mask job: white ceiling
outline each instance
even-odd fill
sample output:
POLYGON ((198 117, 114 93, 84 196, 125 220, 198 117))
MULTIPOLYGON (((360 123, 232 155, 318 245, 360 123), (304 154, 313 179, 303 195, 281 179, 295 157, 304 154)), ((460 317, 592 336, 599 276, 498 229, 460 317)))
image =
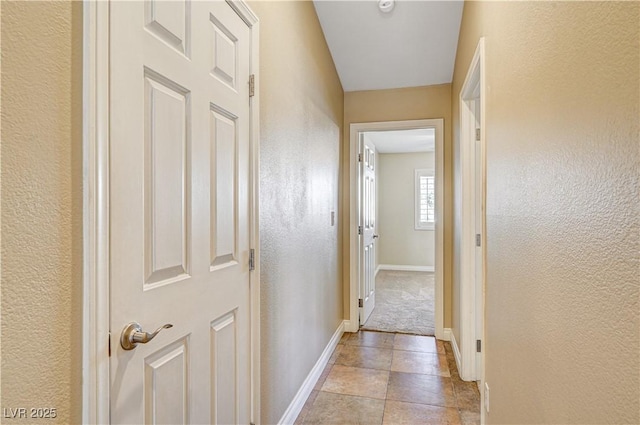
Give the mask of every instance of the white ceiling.
POLYGON ((377 0, 346 1, 314 0, 314 5, 340 78, 344 91, 374 90, 451 83, 463 6, 463 1, 423 1, 396 0, 395 8, 389 13, 379 11, 377 0))
POLYGON ((395 131, 378 131, 366 132, 365 135, 375 146, 379 153, 402 153, 429 152, 435 150, 435 129, 432 128, 428 129, 405 130, 395 131))

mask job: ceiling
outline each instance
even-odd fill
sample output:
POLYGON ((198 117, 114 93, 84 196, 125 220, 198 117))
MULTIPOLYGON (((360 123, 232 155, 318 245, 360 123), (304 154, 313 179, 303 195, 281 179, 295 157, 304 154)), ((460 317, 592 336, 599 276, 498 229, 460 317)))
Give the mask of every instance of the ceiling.
POLYGON ((395 131, 376 131, 366 132, 365 135, 375 146, 378 153, 403 153, 426 152, 431 152, 435 150, 435 129, 430 128, 428 129, 405 130, 395 131))
POLYGON ((389 14, 379 11, 377 0, 344 1, 314 0, 314 5, 340 78, 344 91, 374 90, 451 83, 463 6, 463 1, 421 1, 397 0, 394 8, 389 14))

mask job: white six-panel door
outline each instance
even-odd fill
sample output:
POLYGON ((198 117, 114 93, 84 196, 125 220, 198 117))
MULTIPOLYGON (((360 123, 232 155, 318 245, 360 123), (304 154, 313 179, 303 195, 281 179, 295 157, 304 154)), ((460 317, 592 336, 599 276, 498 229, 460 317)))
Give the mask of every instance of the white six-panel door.
POLYGON ((110 6, 110 280, 111 381, 110 394, 111 423, 178 423, 245 424, 250 423, 250 236, 249 91, 250 29, 228 4, 222 1, 113 1, 110 6), (168 322, 174 327, 161 331, 154 339, 127 352, 119 345, 120 333, 127 323, 136 321, 149 333, 168 322))
POLYGON ((375 278, 376 256, 376 225, 376 168, 376 147, 361 134, 360 138, 360 152, 362 160, 360 162, 360 209, 359 220, 362 231, 360 249, 360 299, 362 299, 362 305, 360 309, 360 325, 364 324, 375 307, 375 278))

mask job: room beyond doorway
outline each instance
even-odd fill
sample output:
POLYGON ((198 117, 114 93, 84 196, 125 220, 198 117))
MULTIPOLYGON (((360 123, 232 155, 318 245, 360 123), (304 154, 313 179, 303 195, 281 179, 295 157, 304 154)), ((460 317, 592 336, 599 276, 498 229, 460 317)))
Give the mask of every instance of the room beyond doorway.
POLYGON ((353 232, 350 239, 351 255, 351 309, 349 330, 363 329, 443 337, 442 222, 435 219, 442 216, 442 119, 394 122, 351 124, 351 154, 356 166, 352 168, 351 195, 353 232), (372 170, 375 171, 374 184, 370 183, 372 170), (375 281, 375 292, 371 290, 370 281, 375 281), (375 243, 366 235, 372 233, 375 243), (374 209, 374 218, 369 217, 374 209))
POLYGON ((380 270, 376 277, 376 305, 373 311, 361 328, 363 330, 404 333, 420 335, 435 335, 435 273, 431 272, 387 270, 380 270))

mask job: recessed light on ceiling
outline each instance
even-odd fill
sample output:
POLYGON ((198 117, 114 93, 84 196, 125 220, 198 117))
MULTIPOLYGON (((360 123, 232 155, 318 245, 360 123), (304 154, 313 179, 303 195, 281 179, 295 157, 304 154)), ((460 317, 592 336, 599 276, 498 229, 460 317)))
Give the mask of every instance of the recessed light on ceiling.
POLYGON ((395 0, 380 0, 378 4, 379 9, 384 13, 388 13, 392 11, 395 5, 395 0))

